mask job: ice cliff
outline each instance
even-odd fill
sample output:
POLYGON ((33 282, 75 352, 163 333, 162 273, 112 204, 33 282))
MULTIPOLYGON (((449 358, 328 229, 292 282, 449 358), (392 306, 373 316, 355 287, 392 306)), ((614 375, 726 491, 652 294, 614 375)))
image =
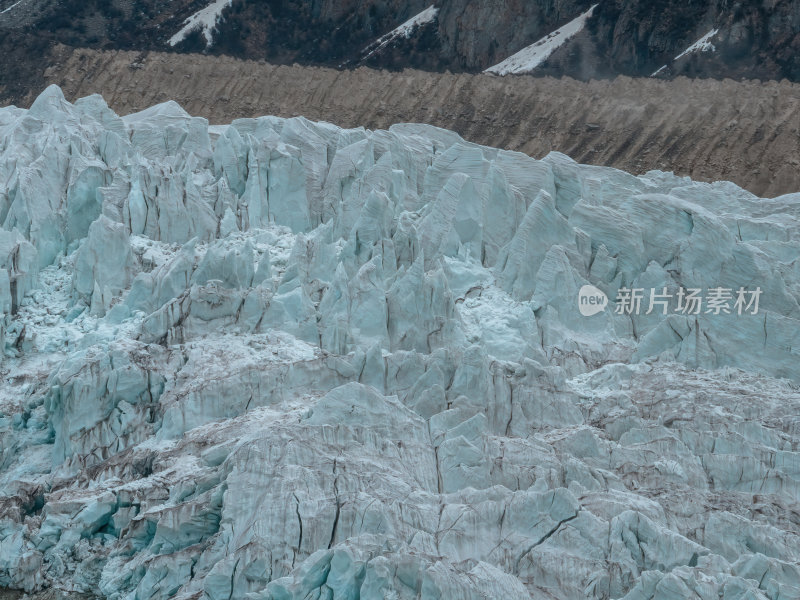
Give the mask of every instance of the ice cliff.
POLYGON ((170 102, 121 119, 96 95, 71 104, 52 86, 28 109, 0 108, 0 297, 3 355, 0 395, 0 588, 92 595, 113 599, 422 600, 574 598, 780 600, 800 597, 800 194, 762 200, 729 183, 704 184, 657 171, 637 177, 616 170, 579 165, 559 153, 540 159, 466 143, 457 134, 423 125, 397 125, 387 131, 347 130, 306 120, 265 117, 212 127, 170 102), (624 289, 668 290, 719 288, 762 290, 758 313, 649 311, 616 312, 615 301, 624 289), (579 291, 589 284, 609 298, 607 309, 586 317, 579 310, 579 291))

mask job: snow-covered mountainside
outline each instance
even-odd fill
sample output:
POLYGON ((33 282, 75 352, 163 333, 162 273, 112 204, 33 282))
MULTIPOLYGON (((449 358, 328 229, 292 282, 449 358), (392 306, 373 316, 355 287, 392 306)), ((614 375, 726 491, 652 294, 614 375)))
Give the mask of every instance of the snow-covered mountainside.
POLYGON ((453 133, 423 125, 399 125, 387 131, 347 130, 298 118, 263 117, 214 128, 170 102, 121 119, 96 95, 71 104, 52 86, 29 109, 0 108, 0 298, 5 356, 0 394, 0 587, 39 592, 49 588, 116 599, 165 598, 331 599, 724 598, 728 600, 797 598, 800 579, 800 194, 762 200, 729 183, 703 184, 657 171, 636 177, 612 169, 582 166, 557 153, 542 160, 467 143, 453 133), (671 303, 625 310, 626 291, 652 290, 656 301, 697 289, 707 302, 696 313, 671 303), (760 301, 735 308, 740 288, 760 301), (721 289, 733 290, 728 306, 719 304, 721 289))

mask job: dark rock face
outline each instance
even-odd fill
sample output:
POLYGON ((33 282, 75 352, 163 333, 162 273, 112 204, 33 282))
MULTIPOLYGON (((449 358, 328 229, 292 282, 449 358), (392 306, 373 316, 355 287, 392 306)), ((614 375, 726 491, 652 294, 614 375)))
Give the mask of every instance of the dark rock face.
MULTIPOLYGON (((274 0, 258 3, 235 0, 219 27, 219 42, 209 51, 274 61, 353 66, 361 64, 392 69, 409 68, 474 72, 486 69, 553 32, 590 8, 593 0, 437 0, 437 19, 414 30, 409 37, 400 36, 366 59, 363 51, 370 43, 428 7, 433 0, 376 0, 361 2, 322 0, 274 0)), ((585 79, 618 75, 649 76, 662 67, 659 77, 688 76, 800 80, 800 0, 764 0, 760 2, 725 0, 607 0, 598 5, 585 30, 556 51, 534 74, 565 75, 585 79), (715 50, 691 52, 678 60, 674 59, 711 30, 718 30, 710 41, 715 50)))
POLYGON ((450 2, 442 2, 439 17, 439 31, 442 55, 465 70, 482 70, 499 62, 520 49, 529 45, 586 10, 592 3, 587 0, 492 0, 488 1, 464 0, 454 0, 450 2))
MULTIPOLYGON (((496 64, 558 29, 591 7, 593 0, 235 0, 224 11, 209 48, 198 30, 173 49, 179 52, 203 52, 287 64, 297 63, 349 68, 363 65, 391 69, 415 68, 434 71, 477 72, 496 64), (373 52, 376 40, 433 4, 438 10, 436 18, 392 39, 373 52)), ((599 3, 584 30, 560 47, 532 73, 586 79, 612 77, 616 75, 672 77, 686 75, 691 77, 781 79, 800 81, 800 0, 605 0, 599 3), (713 30, 717 32, 708 42, 715 48, 679 56, 696 41, 713 30)), ((47 66, 40 46, 57 41, 75 47, 135 50, 170 50, 167 40, 181 28, 186 18, 209 4, 210 0, 172 0, 168 10, 157 0, 27 0, 0 0, 0 88, 16 89, 22 82, 19 55, 32 73, 47 66)))
POLYGON ((784 78, 797 81, 800 76, 800 3, 795 0, 734 1, 730 0, 661 0, 653 2, 617 0, 599 5, 588 27, 595 54, 607 59, 606 72, 633 75, 649 75, 666 64, 666 69, 659 74, 664 77, 683 75, 698 77, 779 79, 784 78), (695 52, 675 60, 687 47, 712 30, 719 31, 711 40, 716 51, 695 52))

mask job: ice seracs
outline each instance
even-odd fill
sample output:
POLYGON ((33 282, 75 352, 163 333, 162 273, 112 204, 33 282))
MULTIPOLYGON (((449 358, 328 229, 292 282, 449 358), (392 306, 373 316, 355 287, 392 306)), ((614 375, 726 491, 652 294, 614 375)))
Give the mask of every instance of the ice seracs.
POLYGON ((50 589, 122 599, 491 598, 791 598, 800 595, 800 527, 795 516, 800 496, 800 273, 797 269, 800 195, 764 200, 725 182, 708 185, 658 171, 639 176, 579 164, 556 152, 542 160, 466 142, 452 132, 411 123, 376 132, 276 117, 243 119, 215 129, 171 102, 119 119, 98 96, 71 103, 51 87, 27 110, 0 108, 0 299, 3 353, 0 414, 0 587, 35 593, 50 589), (740 289, 762 290, 758 312, 654 310, 616 311, 623 290, 740 289), (605 309, 585 317, 577 302, 586 288, 610 299, 605 309))

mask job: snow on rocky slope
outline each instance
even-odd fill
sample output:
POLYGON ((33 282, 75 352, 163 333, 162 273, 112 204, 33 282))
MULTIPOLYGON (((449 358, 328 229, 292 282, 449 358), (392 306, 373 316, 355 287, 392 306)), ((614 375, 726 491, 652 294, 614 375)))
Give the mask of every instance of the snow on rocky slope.
POLYGON ((205 38, 207 46, 211 46, 213 42, 213 32, 219 20, 224 9, 228 7, 232 4, 232 0, 216 0, 208 6, 195 13, 186 19, 182 28, 167 41, 170 46, 174 46, 184 40, 192 31, 199 30, 205 38))
POLYGON ((416 29, 432 22, 437 18, 438 10, 433 4, 423 11, 403 23, 388 33, 382 36, 361 51, 364 60, 379 52, 390 43, 399 38, 409 38, 416 29))
POLYGON ((387 131, 349 130, 301 119, 251 118, 216 129, 170 102, 121 119, 96 95, 71 104, 52 86, 29 109, 0 108, 0 298, 5 355, 0 390, 0 586, 35 593, 49 588, 114 598, 384 599, 657 598, 785 599, 800 596, 800 241, 800 194, 761 200, 729 183, 701 184, 658 171, 637 177, 612 169, 582 166, 557 153, 542 160, 467 143, 453 133, 423 125, 397 125, 387 131), (628 290, 719 288, 762 290, 758 311, 686 314, 670 309, 617 314, 614 301, 628 290), (584 317, 578 307, 579 290, 589 284, 611 299, 605 311, 584 317))
POLYGON ((587 11, 548 35, 531 45, 524 48, 497 64, 488 68, 484 72, 494 73, 498 75, 502 75, 528 73, 534 70, 546 60, 550 55, 584 29, 586 23, 591 17, 598 4, 595 4, 587 11))

